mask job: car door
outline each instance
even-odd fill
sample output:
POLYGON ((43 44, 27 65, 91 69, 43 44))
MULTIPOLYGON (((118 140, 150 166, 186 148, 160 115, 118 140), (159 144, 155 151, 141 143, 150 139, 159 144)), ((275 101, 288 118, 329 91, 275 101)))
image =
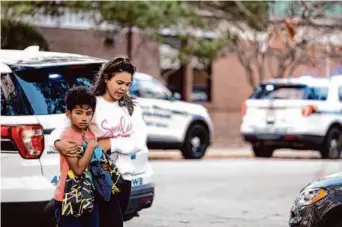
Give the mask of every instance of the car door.
POLYGON ((181 127, 180 126, 184 121, 185 116, 184 115, 185 112, 177 108, 177 101, 171 101, 171 93, 166 87, 151 76, 147 77, 136 79, 137 87, 140 97, 139 101, 141 105, 145 108, 144 117, 146 123, 148 127, 149 133, 149 139, 158 140, 179 141, 181 133, 180 134, 181 127))
POLYGON ((341 115, 342 111, 342 86, 341 83, 338 87, 338 105, 337 110, 338 108, 337 112, 341 113, 338 116, 338 123, 339 121, 342 125, 342 113, 341 115))

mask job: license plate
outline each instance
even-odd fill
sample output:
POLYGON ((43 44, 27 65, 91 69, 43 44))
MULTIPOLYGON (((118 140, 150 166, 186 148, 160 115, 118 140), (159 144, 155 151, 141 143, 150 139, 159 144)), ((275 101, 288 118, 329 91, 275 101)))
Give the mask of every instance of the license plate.
POLYGON ((254 133, 264 133, 269 134, 278 133, 276 134, 286 133, 287 129, 288 128, 282 128, 268 127, 265 127, 261 128, 254 128, 254 133))
POLYGON ((260 135, 256 136, 260 139, 265 140, 276 140, 280 138, 280 136, 276 134, 267 134, 265 135, 260 135))

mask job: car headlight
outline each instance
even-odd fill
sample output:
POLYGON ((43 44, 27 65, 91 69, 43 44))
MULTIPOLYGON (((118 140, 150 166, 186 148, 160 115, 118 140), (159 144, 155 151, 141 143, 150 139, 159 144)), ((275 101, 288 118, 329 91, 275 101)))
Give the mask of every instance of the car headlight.
POLYGON ((298 203, 301 205, 308 205, 313 204, 327 196, 328 194, 326 190, 321 188, 309 188, 311 189, 306 189, 303 191, 302 191, 298 200, 298 203))

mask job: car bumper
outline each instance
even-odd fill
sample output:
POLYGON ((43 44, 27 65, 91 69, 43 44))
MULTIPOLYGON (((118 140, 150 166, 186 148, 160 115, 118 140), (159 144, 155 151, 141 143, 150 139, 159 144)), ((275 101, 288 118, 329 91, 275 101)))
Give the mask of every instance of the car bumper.
POLYGON ((314 149, 323 144, 324 140, 324 136, 311 135, 301 134, 284 134, 278 133, 268 134, 246 133, 245 133, 241 135, 245 141, 251 143, 263 142, 276 147, 283 148, 302 148, 306 149, 309 148, 314 149))
POLYGON ((319 223, 320 218, 318 215, 318 211, 317 211, 315 206, 314 205, 308 206, 295 206, 297 205, 293 206, 290 212, 289 225, 291 227, 317 227, 319 223))
POLYGON ((132 190, 129 202, 125 215, 130 215, 135 214, 143 209, 145 209, 151 207, 154 199, 154 183, 149 183, 151 184, 147 184, 139 186, 133 187, 132 190))
POLYGON ((132 186, 130 199, 126 210, 125 215, 134 215, 141 210, 147 208, 151 207, 154 199, 154 173, 150 164, 148 164, 148 166, 145 172, 141 174, 134 175, 132 179, 132 186))

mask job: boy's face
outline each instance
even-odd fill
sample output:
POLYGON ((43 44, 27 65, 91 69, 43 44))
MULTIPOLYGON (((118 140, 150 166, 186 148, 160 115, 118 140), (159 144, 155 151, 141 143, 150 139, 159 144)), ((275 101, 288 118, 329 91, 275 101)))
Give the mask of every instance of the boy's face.
POLYGON ((75 107, 71 112, 67 110, 66 113, 67 116, 70 120, 72 125, 77 128, 81 130, 86 129, 88 126, 93 116, 93 112, 92 108, 88 105, 76 105, 75 107))

